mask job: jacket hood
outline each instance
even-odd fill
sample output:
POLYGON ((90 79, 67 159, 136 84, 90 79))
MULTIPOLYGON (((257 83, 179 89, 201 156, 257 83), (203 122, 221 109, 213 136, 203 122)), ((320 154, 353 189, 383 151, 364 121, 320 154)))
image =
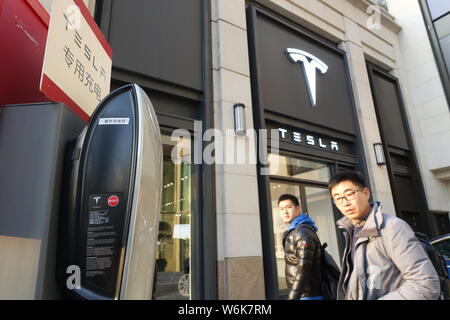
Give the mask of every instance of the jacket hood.
POLYGON ((288 228, 288 232, 289 231, 293 229, 302 224, 307 224, 313 227, 316 232, 317 232, 318 228, 316 226, 314 221, 305 213, 303 213, 295 218, 290 224, 288 228))

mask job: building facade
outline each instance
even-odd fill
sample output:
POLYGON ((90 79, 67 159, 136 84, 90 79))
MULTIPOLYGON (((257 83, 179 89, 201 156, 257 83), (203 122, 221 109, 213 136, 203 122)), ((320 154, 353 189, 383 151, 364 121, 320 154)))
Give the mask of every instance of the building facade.
MULTIPOLYGON (((221 83, 218 89, 222 92, 239 88, 239 93, 222 99, 222 107, 215 105, 215 109, 222 113, 228 109, 230 119, 232 103, 250 101, 252 128, 280 128, 280 155, 274 157, 278 168, 270 171, 270 175, 262 176, 260 171, 264 166, 260 163, 257 169, 258 190, 247 184, 229 185, 226 173, 223 185, 217 184, 217 190, 233 190, 234 203, 239 203, 242 192, 258 193, 259 205, 251 223, 261 225, 261 242, 253 238, 254 248, 252 253, 243 252, 242 245, 235 248, 227 241, 246 228, 230 222, 240 216, 231 210, 225 213, 223 250, 225 255, 218 260, 227 266, 257 258, 262 250, 266 298, 277 298, 285 293, 282 247, 279 239, 283 229, 277 216, 276 198, 287 191, 301 198, 302 205, 319 224, 319 237, 331 245, 329 249, 335 258, 340 256, 341 242, 339 232, 330 221, 340 218, 327 197, 325 186, 330 174, 342 169, 355 168, 365 173, 370 183, 374 199, 381 200, 385 211, 394 213, 409 222, 412 227, 431 236, 448 232, 449 192, 446 174, 450 158, 445 152, 446 134, 450 128, 448 106, 445 94, 445 82, 439 75, 419 2, 391 1, 381 6, 369 1, 236 1, 218 1, 213 16, 213 36, 218 38, 212 54, 218 65, 213 69, 221 83), (308 76, 298 74, 306 69, 304 60, 299 67, 288 60, 285 51, 291 45, 329 63, 327 73, 316 72, 316 102, 307 96, 308 76), (384 165, 378 165, 373 146, 382 143, 386 160, 384 165), (340 151, 332 150, 327 145, 331 140, 340 144, 340 151), (341 62, 342 73, 332 73, 332 69, 337 70, 341 62), (417 49, 419 43, 425 48, 419 53, 417 49), (240 98, 245 90, 249 95, 240 98), (314 143, 322 136, 323 141, 314 143)), ((243 285, 238 296, 230 294, 236 286, 231 279, 248 279, 250 276, 233 274, 234 268, 224 268, 225 297, 252 297, 255 290, 248 287, 247 296, 243 285)), ((230 180, 243 173, 230 170, 226 172, 230 180)), ((250 215, 242 218, 247 226, 250 215)), ((253 277, 262 278, 252 272, 253 277)))
MULTIPOLYGON (((404 218, 415 230, 434 236, 449 232, 450 192, 450 130, 448 64, 450 56, 448 43, 450 8, 434 6, 433 1, 394 0, 381 3, 365 0, 187 0, 136 1, 99 0, 85 1, 113 50, 112 89, 131 82, 139 84, 147 92, 155 107, 163 136, 164 164, 163 198, 158 249, 155 299, 278 299, 286 294, 281 236, 284 229, 277 211, 277 198, 283 193, 293 193, 317 223, 321 240, 328 243, 330 252, 338 262, 343 250, 343 239, 334 222, 340 217, 328 194, 327 183, 331 176, 340 170, 355 169, 364 173, 370 185, 373 199, 382 201, 384 211, 404 218), (235 106, 244 105, 245 135, 235 133, 235 106), (215 162, 205 161, 205 154, 216 154, 215 162), (217 161, 217 154, 225 155, 225 161, 217 161), (184 161, 173 162, 174 155, 184 161), (382 146, 381 153, 373 148, 382 146)), ((48 9, 50 1, 42 1, 48 9)))

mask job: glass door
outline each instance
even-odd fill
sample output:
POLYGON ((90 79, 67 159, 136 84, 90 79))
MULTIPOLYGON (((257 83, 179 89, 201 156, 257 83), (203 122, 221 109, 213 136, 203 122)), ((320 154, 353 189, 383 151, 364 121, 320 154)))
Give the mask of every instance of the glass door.
POLYGON ((331 199, 328 191, 327 184, 331 176, 331 166, 323 162, 307 160, 284 156, 279 156, 271 155, 271 174, 270 185, 273 225, 274 239, 278 285, 280 298, 284 298, 288 292, 285 276, 284 250, 282 241, 283 234, 288 226, 282 220, 279 214, 278 203, 278 198, 283 194, 291 194, 297 197, 301 206, 302 213, 307 212, 315 222, 318 229, 318 233, 321 243, 328 243, 327 250, 333 257, 338 265, 340 264, 340 252, 339 241, 336 228, 336 218, 334 213, 331 199))
POLYGON ((337 238, 336 227, 332 204, 328 189, 323 187, 317 187, 305 186, 305 190, 307 209, 309 215, 315 222, 318 228, 318 232, 317 233, 322 244, 327 242, 327 252, 331 254, 338 266, 340 262, 340 256, 337 238))
POLYGON ((163 164, 163 187, 162 204, 159 229, 156 266, 157 270, 156 277, 156 285, 154 295, 154 299, 166 300, 181 300, 190 298, 190 288, 191 227, 191 164, 187 161, 180 160, 187 159, 191 156, 191 139, 185 139, 183 143, 171 141, 171 136, 162 134, 164 163, 163 164), (175 152, 179 161, 174 162, 171 155, 175 152))
POLYGON ((280 217, 278 207, 278 199, 281 195, 286 193, 291 194, 295 196, 300 200, 300 190, 299 186, 295 184, 291 184, 280 182, 274 181, 270 183, 271 197, 272 210, 273 220, 274 238, 275 246, 276 262, 278 277, 278 283, 280 294, 287 294, 287 289, 284 270, 285 266, 284 257, 284 250, 282 241, 282 237, 283 233, 287 230, 287 226, 280 217))

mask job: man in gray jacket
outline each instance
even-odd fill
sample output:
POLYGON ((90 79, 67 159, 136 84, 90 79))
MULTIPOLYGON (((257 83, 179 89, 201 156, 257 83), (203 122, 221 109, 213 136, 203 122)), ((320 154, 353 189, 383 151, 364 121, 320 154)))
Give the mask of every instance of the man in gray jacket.
POLYGON ((338 287, 338 300, 373 300, 378 299, 401 300, 434 300, 439 298, 440 286, 438 276, 431 262, 408 224, 399 218, 383 213, 379 202, 369 203, 370 192, 364 181, 361 174, 351 171, 344 171, 331 178, 328 186, 334 203, 344 216, 337 223, 340 228, 344 229, 346 244, 342 262, 342 271, 338 287))

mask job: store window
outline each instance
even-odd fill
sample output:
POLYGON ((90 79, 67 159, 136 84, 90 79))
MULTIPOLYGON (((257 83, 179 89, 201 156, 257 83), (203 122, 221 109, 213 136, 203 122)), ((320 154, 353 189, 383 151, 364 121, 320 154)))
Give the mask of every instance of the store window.
POLYGON ((336 225, 333 213, 333 209, 329 192, 327 188, 317 187, 305 186, 305 193, 308 213, 315 222, 318 227, 318 235, 322 244, 327 242, 327 251, 331 254, 335 261, 339 263, 340 259, 339 249, 337 239, 336 225))
POLYGON ((298 179, 309 180, 328 183, 330 176, 330 169, 328 165, 324 163, 289 157, 277 155, 269 154, 270 170, 270 175, 281 176, 285 177, 298 179))
POLYGON ((278 209, 278 198, 283 194, 291 194, 295 196, 300 200, 300 190, 296 184, 279 183, 274 181, 270 183, 270 186, 272 202, 273 226, 274 232, 275 252, 276 256, 276 264, 278 276, 278 286, 281 293, 287 290, 285 275, 284 268, 285 270, 284 251, 282 237, 283 233, 287 230, 287 226, 280 217, 278 209))
POLYGON ((162 300, 183 299, 189 299, 191 294, 190 290, 191 238, 191 190, 192 186, 191 177, 191 165, 186 161, 173 161, 172 156, 175 152, 180 159, 188 159, 191 155, 191 140, 185 139, 181 145, 179 141, 171 141, 171 136, 163 134, 162 136, 164 160, 163 175, 163 191, 158 240, 156 268, 156 285, 154 294, 154 298, 162 300))
POLYGON ((271 175, 270 184, 272 211, 274 239, 278 279, 279 295, 282 297, 288 293, 285 277, 285 268, 283 242, 283 234, 287 229, 288 226, 283 222, 279 214, 278 203, 278 198, 283 194, 287 193, 296 196, 299 200, 303 212, 307 212, 315 222, 318 229, 318 235, 322 243, 328 243, 327 250, 339 265, 340 259, 340 255, 334 214, 331 199, 328 191, 327 184, 331 176, 331 166, 326 163, 284 156, 274 155, 270 155, 270 169, 271 175))
POLYGON ((441 17, 449 12, 450 12, 450 2, 441 0, 426 0, 429 9, 432 20, 436 20, 437 18, 441 17))
POLYGON ((450 214, 447 212, 432 212, 432 217, 433 217, 437 232, 437 235, 442 235, 450 232, 450 214))

